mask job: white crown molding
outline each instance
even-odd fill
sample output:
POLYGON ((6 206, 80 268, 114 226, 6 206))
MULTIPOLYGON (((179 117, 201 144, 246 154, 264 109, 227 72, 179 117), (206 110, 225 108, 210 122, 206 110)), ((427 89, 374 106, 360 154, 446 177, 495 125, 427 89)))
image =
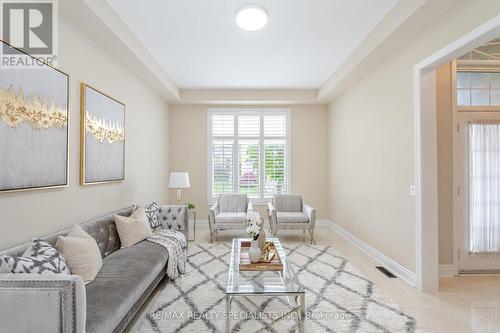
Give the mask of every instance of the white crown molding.
POLYGON ((400 0, 386 16, 370 33, 349 56, 332 74, 319 90, 318 97, 320 102, 328 103, 358 81, 368 73, 388 60, 402 48, 426 31, 450 10, 459 4, 462 0, 442 0, 438 1, 412 0, 400 0))
POLYGON ((73 0, 69 1, 59 1, 60 14, 72 24, 76 28, 91 39, 94 43, 138 77, 154 91, 164 98, 168 102, 174 102, 178 101, 180 96, 179 89, 173 81, 154 58, 113 9, 107 1, 99 0, 73 0))
POLYGON ((379 263, 395 275, 413 287, 416 287, 416 274, 394 260, 390 258, 378 250, 357 237, 332 221, 328 220, 319 220, 317 225, 327 226, 345 239, 354 246, 359 249, 379 263))
POLYGON ((179 104, 198 104, 221 105, 295 105, 299 104, 304 105, 320 104, 317 98, 318 91, 314 89, 182 89, 179 104))
POLYGON ((60 13, 79 30, 86 35, 108 54, 122 64, 166 100, 170 104, 206 104, 229 105, 300 105, 328 104, 343 91, 352 85, 374 68, 380 65, 434 23, 449 10, 458 4, 461 0, 444 0, 436 1, 414 0, 400 0, 394 7, 359 45, 340 67, 336 69, 322 87, 316 89, 180 89, 144 46, 107 1, 97 0, 74 0, 60 2, 60 13))

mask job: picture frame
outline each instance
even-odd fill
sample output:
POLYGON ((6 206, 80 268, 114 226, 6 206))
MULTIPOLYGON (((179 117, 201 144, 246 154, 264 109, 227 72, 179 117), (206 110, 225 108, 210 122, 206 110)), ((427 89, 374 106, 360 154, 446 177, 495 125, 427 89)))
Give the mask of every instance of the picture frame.
POLYGON ((39 61, 34 57, 11 45, 4 41, 0 40, 2 50, 7 47, 11 49, 13 56, 20 58, 25 57, 37 65, 18 65, 11 67, 4 65, 0 66, 0 193, 46 189, 60 188, 69 186, 69 131, 70 125, 69 88, 69 75, 58 69, 39 61))
POLYGON ((80 185, 104 184, 109 183, 121 182, 125 180, 125 118, 126 108, 125 104, 87 84, 83 81, 80 86, 81 103, 80 118, 80 185))

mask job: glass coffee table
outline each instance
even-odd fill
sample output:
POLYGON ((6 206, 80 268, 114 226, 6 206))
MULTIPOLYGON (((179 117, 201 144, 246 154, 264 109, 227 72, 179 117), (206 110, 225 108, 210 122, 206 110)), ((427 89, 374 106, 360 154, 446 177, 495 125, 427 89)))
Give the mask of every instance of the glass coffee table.
POLYGON ((299 321, 299 331, 304 333, 305 307, 305 292, 301 285, 286 256, 285 251, 277 238, 267 238, 267 241, 274 242, 278 254, 283 263, 283 271, 240 271, 239 268, 241 241, 250 241, 250 239, 234 238, 233 241, 228 276, 228 282, 226 291, 225 326, 225 331, 229 333, 231 326, 231 304, 234 297, 240 297, 260 311, 260 307, 247 297, 252 296, 279 297, 282 296, 287 298, 290 307, 289 311, 281 315, 256 332, 261 332, 274 325, 287 317, 291 314, 296 313, 299 321))

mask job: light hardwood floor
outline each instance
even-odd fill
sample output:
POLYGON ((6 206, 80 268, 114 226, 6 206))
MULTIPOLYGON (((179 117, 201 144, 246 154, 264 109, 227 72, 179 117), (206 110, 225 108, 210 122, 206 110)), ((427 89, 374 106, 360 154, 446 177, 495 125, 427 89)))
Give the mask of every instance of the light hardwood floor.
MULTIPOLYGON (((440 279, 440 291, 435 293, 423 293, 410 286, 400 279, 388 279, 374 267, 378 264, 328 227, 318 227, 315 233, 316 244, 331 245, 360 270, 386 294, 394 299, 405 313, 411 315, 430 332, 456 333, 465 332, 492 333, 500 333, 500 276, 487 276, 444 278, 440 279)), ((300 231, 290 231, 280 233, 279 238, 284 243, 296 243, 304 241, 300 231)), ((196 242, 204 243, 208 242, 208 228, 199 226, 196 231, 196 242)), ((227 231, 219 234, 216 241, 229 241, 234 237, 245 237, 244 233, 235 233, 227 231)), ((130 327, 128 332, 136 332, 138 327, 138 319, 142 317, 152 303, 153 296, 130 327)))

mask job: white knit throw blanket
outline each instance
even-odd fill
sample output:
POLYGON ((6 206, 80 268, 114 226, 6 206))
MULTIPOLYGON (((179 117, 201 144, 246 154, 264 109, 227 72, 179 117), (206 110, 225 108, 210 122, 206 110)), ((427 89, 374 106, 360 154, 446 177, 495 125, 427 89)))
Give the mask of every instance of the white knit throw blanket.
POLYGON ((179 275, 185 273, 186 268, 187 248, 187 242, 183 233, 174 230, 160 229, 147 239, 147 240, 158 244, 164 247, 168 252, 167 275, 171 280, 175 280, 179 275))

